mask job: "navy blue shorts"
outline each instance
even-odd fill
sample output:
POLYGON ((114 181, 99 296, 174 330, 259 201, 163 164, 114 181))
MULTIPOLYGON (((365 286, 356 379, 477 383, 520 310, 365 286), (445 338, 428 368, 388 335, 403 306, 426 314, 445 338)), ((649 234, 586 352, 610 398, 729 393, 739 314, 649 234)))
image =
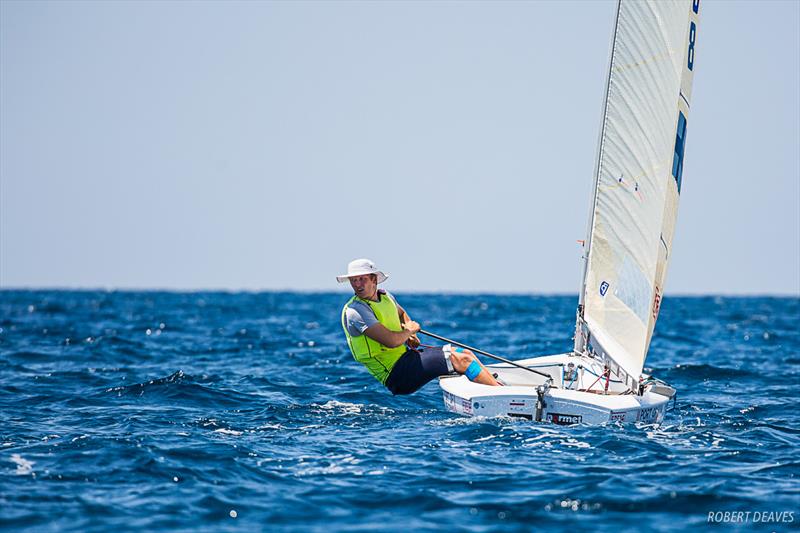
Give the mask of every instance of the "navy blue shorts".
POLYGON ((443 375, 447 375, 452 372, 448 367, 446 356, 441 347, 432 347, 430 348, 420 348, 416 350, 410 349, 406 351, 396 363, 385 383, 386 387, 395 395, 411 394, 433 379, 443 375))

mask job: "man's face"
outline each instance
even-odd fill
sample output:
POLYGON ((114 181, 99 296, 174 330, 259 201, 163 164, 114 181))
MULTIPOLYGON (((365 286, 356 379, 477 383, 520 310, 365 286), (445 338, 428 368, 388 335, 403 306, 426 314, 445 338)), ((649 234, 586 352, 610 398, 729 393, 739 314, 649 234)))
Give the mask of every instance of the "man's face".
POLYGON ((367 274, 349 278, 350 283, 356 295, 361 298, 366 299, 374 299, 375 294, 377 291, 377 275, 373 274, 367 274))

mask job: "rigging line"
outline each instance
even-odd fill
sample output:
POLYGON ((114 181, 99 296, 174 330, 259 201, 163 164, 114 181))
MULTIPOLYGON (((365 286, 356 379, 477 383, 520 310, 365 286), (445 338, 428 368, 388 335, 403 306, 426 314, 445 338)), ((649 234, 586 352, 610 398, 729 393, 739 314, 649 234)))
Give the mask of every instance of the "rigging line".
POLYGON ((585 390, 589 391, 591 390, 593 386, 601 380, 601 378, 605 377, 607 381, 606 384, 606 390, 607 392, 608 381, 610 377, 610 369, 607 368, 603 373, 602 375, 597 377, 597 379, 585 390))
POLYGON ((531 372, 550 379, 553 379, 551 375, 533 369, 496 355, 472 347, 423 330, 418 332, 448 343, 456 345, 474 352, 500 361, 511 365, 531 372))
POLYGON ((577 370, 573 375, 573 377, 569 384, 566 388, 570 390, 572 390, 572 386, 575 382, 577 377, 577 370))

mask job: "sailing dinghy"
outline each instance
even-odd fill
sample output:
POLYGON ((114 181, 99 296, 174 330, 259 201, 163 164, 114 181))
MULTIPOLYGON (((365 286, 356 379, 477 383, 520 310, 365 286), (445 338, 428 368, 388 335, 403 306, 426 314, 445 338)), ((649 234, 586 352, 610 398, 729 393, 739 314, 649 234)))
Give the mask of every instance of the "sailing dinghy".
POLYGON ((495 387, 471 382, 465 376, 439 378, 447 410, 471 416, 509 416, 559 424, 623 422, 659 423, 676 391, 665 383, 642 373, 660 307, 671 249, 679 199, 699 14, 699 0, 619 0, 610 58, 588 230, 583 257, 583 280, 580 288, 573 351, 487 366, 507 386, 495 387))

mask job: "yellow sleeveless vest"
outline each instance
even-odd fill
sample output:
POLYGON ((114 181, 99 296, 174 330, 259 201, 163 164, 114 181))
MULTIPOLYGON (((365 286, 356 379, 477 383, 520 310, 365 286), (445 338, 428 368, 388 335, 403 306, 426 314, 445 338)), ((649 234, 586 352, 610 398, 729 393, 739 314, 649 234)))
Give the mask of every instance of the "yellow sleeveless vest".
POLYGON ((368 337, 364 334, 357 336, 351 336, 347 329, 345 316, 347 308, 356 300, 366 304, 371 308, 379 322, 391 331, 402 331, 397 307, 393 300, 385 293, 380 293, 379 302, 372 301, 353 296, 344 306, 341 317, 342 325, 347 339, 348 345, 355 360, 364 365, 371 374, 384 385, 397 360, 405 353, 406 349, 404 345, 394 348, 387 347, 368 337))

